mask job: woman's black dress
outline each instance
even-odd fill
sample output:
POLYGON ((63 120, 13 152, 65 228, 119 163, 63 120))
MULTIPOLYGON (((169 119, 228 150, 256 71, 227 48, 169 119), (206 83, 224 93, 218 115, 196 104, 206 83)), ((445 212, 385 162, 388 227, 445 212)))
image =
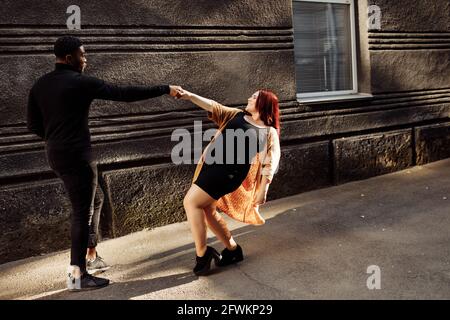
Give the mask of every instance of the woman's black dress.
POLYGON ((221 134, 208 148, 203 165, 198 177, 194 183, 216 200, 227 194, 232 192, 238 188, 242 183, 247 175, 251 164, 251 160, 255 157, 256 153, 261 151, 266 142, 268 129, 255 126, 244 119, 245 113, 240 111, 235 117, 228 122, 221 134))

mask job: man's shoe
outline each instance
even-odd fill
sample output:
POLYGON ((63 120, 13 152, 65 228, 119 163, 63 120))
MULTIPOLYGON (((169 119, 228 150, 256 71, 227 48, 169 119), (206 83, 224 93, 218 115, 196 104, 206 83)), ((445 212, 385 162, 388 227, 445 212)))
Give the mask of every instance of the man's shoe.
POLYGON ((103 272, 109 269, 111 267, 98 255, 95 256, 97 257, 93 260, 92 261, 87 259, 86 262, 86 268, 89 274, 94 274, 99 272, 103 272))
POLYGON ((87 273, 84 273, 80 278, 76 279, 72 286, 68 286, 68 291, 74 292, 79 291, 83 291, 99 289, 108 286, 110 281, 107 279, 103 278, 95 277, 87 273))

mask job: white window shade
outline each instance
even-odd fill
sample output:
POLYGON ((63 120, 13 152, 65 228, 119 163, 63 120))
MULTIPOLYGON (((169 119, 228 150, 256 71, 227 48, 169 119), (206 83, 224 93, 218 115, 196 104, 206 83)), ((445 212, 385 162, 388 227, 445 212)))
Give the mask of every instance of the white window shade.
POLYGON ((354 47, 352 32, 352 9, 350 4, 301 1, 293 1, 294 34, 297 92, 301 97, 316 94, 335 94, 356 92, 355 84, 354 59, 353 53, 354 47))

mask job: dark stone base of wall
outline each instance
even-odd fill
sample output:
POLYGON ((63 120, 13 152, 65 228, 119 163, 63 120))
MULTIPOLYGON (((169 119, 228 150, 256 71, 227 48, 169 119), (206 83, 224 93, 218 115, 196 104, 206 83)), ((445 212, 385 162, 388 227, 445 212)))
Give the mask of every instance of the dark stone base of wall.
POLYGON ((334 162, 335 172, 335 180, 336 184, 341 184, 349 181, 363 179, 404 169, 413 165, 412 138, 410 129, 400 131, 369 135, 351 137, 334 140, 333 142, 335 158, 334 162))
MULTIPOLYGON (((190 186, 195 167, 194 165, 178 166, 164 164, 144 167, 104 172, 103 178, 112 218, 112 235, 116 237, 147 228, 152 228, 186 220, 183 204, 183 199, 190 186)), ((328 154, 328 142, 317 143, 283 149, 283 155, 280 167, 270 189, 269 198, 270 200, 329 185, 328 154)))
POLYGON ((178 166, 167 164, 120 170, 108 172, 103 174, 112 214, 112 220, 113 236, 120 236, 147 228, 152 228, 186 220, 186 218, 183 207, 183 199, 190 186, 195 167, 194 165, 186 165, 178 166))
POLYGON ((329 141, 287 147, 282 149, 282 155, 279 168, 270 186, 268 196, 268 200, 280 198, 323 187, 330 185, 329 154, 329 141))
POLYGON ((415 135, 416 163, 420 165, 444 159, 450 157, 450 122, 441 124, 427 126, 423 126, 415 128, 415 135))
POLYGON ((0 190, 0 242, 0 263, 6 262, 63 249, 70 247, 70 204, 66 198, 64 189, 62 183, 56 180, 51 180, 43 183, 11 186, 0 190))

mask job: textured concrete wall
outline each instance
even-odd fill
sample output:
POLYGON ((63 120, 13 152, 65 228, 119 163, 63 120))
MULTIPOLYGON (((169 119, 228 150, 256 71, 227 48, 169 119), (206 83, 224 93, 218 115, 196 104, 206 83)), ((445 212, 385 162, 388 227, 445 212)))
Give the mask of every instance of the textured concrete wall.
POLYGON ((315 189, 331 185, 329 160, 330 158, 328 141, 319 142, 290 146, 286 146, 283 150, 278 170, 271 184, 268 196, 268 200, 276 199, 282 197, 288 196, 315 189))
POLYGON ((380 7, 382 15, 381 22, 381 30, 376 30, 369 32, 369 47, 371 59, 372 87, 373 93, 380 93, 404 91, 416 91, 450 87, 450 79, 449 75, 450 65, 450 2, 446 0, 428 0, 412 2, 408 0, 393 1, 389 0, 370 0, 368 5, 376 5, 380 7))
MULTIPOLYGON (((449 3, 445 0, 422 1, 356 0, 359 80, 360 91, 374 94, 372 99, 355 102, 300 104, 296 102, 291 1, 249 0, 212 1, 206 0, 183 1, 173 0, 83 1, 76 2, 81 8, 81 30, 74 32, 84 40, 89 62, 87 73, 118 83, 151 84, 168 83, 180 84, 193 91, 229 105, 244 106, 248 97, 259 87, 270 87, 280 96, 282 112, 282 163, 268 195, 272 199, 334 184, 381 174, 448 157, 450 102, 450 53, 449 3), (382 31, 369 31, 366 26, 366 9, 373 4, 380 6, 382 13, 382 31)), ((47 165, 42 142, 27 131, 25 125, 25 105, 29 88, 39 76, 53 68, 52 44, 59 36, 71 33, 66 28, 66 9, 72 1, 38 1, 4 0, 0 13, 0 114, 0 229, 8 231, 0 234, 1 262, 67 247, 69 207, 61 185, 47 165), (29 243, 15 246, 19 238, 29 239, 29 243)), ((173 166, 170 161, 171 133, 176 128, 193 129, 193 120, 205 120, 205 113, 189 103, 163 97, 133 104, 97 101, 92 105, 90 123, 95 152, 100 163, 101 181, 108 195, 103 214, 103 232, 109 237, 185 219, 181 200, 190 183, 193 166, 173 166)))
POLYGON ((72 1, 64 0, 31 1, 3 0, 2 5, 3 10, 0 14, 1 23, 7 25, 15 24, 20 25, 56 25, 60 27, 65 27, 64 13, 70 5, 75 4, 81 8, 83 26, 103 26, 112 27, 123 26, 130 27, 157 26, 172 27, 185 26, 220 27, 228 26, 233 27, 237 26, 248 27, 281 27, 292 26, 290 1, 286 0, 273 1, 269 0, 258 0, 257 4, 252 0, 223 0, 219 1, 201 0, 180 1, 172 0, 163 1, 155 0, 99 0, 95 1, 87 0, 72 1))
POLYGON ((416 154, 416 161, 419 165, 443 159, 450 157, 450 122, 433 125, 422 126, 415 128, 416 154))
POLYGON ((70 246, 70 223, 69 219, 70 211, 70 204, 64 193, 63 185, 57 180, 51 180, 41 183, 25 184, 12 186, 0 189, 0 228, 1 232, 0 241, 0 262, 15 260, 45 252, 49 252, 70 246))
POLYGON ((339 184, 358 179, 365 178, 388 173, 406 168, 412 165, 413 159, 411 130, 408 129, 395 132, 388 132, 377 135, 373 134, 340 139, 333 141, 335 157, 335 181, 339 184))
POLYGON ((172 164, 164 165, 147 166, 138 168, 119 170, 104 173, 104 177, 112 206, 112 210, 113 214, 112 219, 114 236, 119 236, 123 235, 146 228, 150 228, 184 220, 183 199, 190 186, 195 167, 193 166, 184 166, 178 167, 172 164))

